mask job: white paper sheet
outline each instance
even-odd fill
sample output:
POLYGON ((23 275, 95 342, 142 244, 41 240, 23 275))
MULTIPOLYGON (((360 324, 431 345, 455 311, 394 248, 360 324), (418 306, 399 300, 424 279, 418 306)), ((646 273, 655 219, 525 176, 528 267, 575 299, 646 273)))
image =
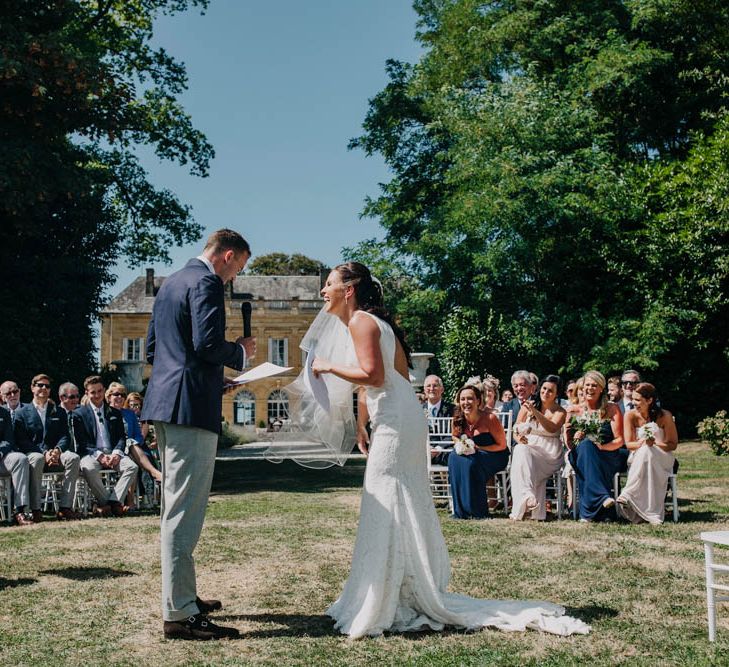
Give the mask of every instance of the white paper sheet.
POLYGON ((265 362, 235 377, 232 383, 227 386, 246 384, 258 380, 277 375, 293 370, 293 367, 283 367, 269 362, 265 362))
POLYGON ((321 408, 327 412, 331 411, 327 385, 320 375, 318 378, 314 373, 312 367, 313 360, 315 359, 315 348, 313 345, 309 350, 307 354, 306 364, 304 377, 306 386, 310 391, 321 408))

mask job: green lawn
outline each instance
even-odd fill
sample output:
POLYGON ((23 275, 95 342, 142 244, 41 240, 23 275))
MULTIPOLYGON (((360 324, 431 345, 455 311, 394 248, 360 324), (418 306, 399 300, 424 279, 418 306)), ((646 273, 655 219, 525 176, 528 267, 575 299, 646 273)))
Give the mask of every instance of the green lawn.
POLYGON ((452 590, 483 598, 535 598, 556 601, 593 626, 592 635, 560 638, 534 632, 507 634, 496 631, 428 633, 350 641, 336 634, 322 611, 335 599, 346 576, 355 533, 363 465, 314 472, 291 464, 231 461, 218 464, 203 537, 196 553, 201 595, 222 598, 226 608, 215 617, 240 629, 244 639, 232 642, 188 643, 161 639, 157 518, 93 519, 69 525, 50 521, 28 529, 0 527, 0 665, 223 665, 258 664, 281 665, 584 665, 729 665, 729 604, 719 605, 718 641, 710 646, 707 637, 701 531, 729 529, 729 458, 718 459, 703 444, 681 444, 679 486, 681 522, 660 527, 580 524, 571 521, 514 524, 501 517, 485 522, 455 522, 440 514, 453 565, 452 590))

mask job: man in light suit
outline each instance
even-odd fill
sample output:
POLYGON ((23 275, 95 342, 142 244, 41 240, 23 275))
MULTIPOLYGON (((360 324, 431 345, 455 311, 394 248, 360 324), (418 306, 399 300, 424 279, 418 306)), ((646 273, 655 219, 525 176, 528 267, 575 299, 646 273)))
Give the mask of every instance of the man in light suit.
POLYGON ((163 634, 168 639, 218 639, 239 637, 238 629, 213 624, 205 614, 223 607, 219 600, 202 600, 197 595, 193 552, 200 536, 212 480, 218 436, 220 432, 225 366, 241 370, 247 358, 255 355, 255 339, 239 337, 234 343, 225 340, 224 284, 230 282, 245 266, 251 254, 249 244, 235 231, 224 229, 213 233, 208 239, 202 255, 189 261, 186 266, 166 279, 156 297, 147 337, 147 360, 153 367, 140 419, 154 423, 162 466, 163 492, 161 515, 161 551, 163 634))
POLYGON ((58 520, 74 520, 80 517, 72 510, 76 484, 80 468, 80 457, 74 452, 69 439, 68 424, 65 413, 49 400, 51 381, 47 374, 40 373, 31 380, 32 402, 17 410, 14 427, 17 448, 27 456, 30 468, 30 505, 34 523, 42 521, 41 502, 43 473, 47 471, 52 472, 63 472, 64 477, 57 515, 58 520))
MULTIPOLYGON (((441 378, 436 375, 430 375, 425 378, 423 388, 426 399, 423 408, 429 420, 435 418, 452 418, 454 410, 453 404, 447 401, 443 401, 444 386, 441 378)), ((433 465, 447 465, 448 457, 453 447, 452 439, 448 436, 441 438, 437 438, 439 446, 446 451, 431 449, 431 461, 433 465)), ((431 434, 439 432, 433 430, 433 422, 430 426, 431 434)), ((434 435, 431 435, 431 443, 433 440, 434 435)))
POLYGON ((125 454, 126 440, 123 417, 120 411, 108 405, 105 400, 105 388, 101 376, 88 376, 83 383, 89 404, 80 406, 73 413, 76 419, 72 421, 77 451, 82 451, 81 469, 92 492, 99 503, 95 513, 100 516, 123 516, 129 509, 123 504, 128 490, 138 473, 138 467, 130 457, 125 454), (118 479, 114 488, 108 491, 101 478, 101 470, 115 470, 118 474, 118 479))

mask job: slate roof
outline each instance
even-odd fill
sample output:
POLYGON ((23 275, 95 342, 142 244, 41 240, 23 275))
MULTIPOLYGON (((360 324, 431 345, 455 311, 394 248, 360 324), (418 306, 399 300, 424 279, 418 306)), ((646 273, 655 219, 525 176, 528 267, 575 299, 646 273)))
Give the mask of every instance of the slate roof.
MULTIPOLYGON (((301 301, 320 301, 320 276, 249 276, 245 275, 236 277, 233 284, 233 298, 272 301, 287 301, 296 297, 301 301)), ((155 297, 146 295, 146 276, 139 276, 129 285, 110 301, 108 305, 102 310, 102 314, 123 313, 151 313, 155 297)), ((165 279, 163 276, 154 276, 154 294, 158 291, 165 279)), ((226 287, 226 297, 230 294, 228 285, 226 287)))

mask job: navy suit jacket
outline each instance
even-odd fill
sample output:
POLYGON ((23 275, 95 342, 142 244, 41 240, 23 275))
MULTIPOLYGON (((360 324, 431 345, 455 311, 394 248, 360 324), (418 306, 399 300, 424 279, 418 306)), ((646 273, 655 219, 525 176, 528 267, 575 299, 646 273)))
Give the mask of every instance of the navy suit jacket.
POLYGON ((519 413, 521 408, 521 404, 518 398, 514 397, 511 401, 503 404, 499 412, 512 413, 512 424, 515 424, 519 413))
POLYGON ((47 405, 44 436, 44 425, 35 407, 32 403, 25 405, 16 412, 15 417, 14 432, 17 449, 26 454, 33 452, 42 453, 55 448, 65 451, 69 449, 70 444, 67 419, 65 411, 49 402, 47 405))
POLYGON ((222 398, 225 366, 240 370, 246 361, 242 346, 225 340, 225 310, 223 281, 200 260, 192 258, 184 268, 168 277, 157 294, 148 331, 146 351, 148 362, 154 365, 146 393, 141 416, 141 420, 192 426, 219 433, 221 428, 222 398))
POLYGON ((0 406, 0 455, 4 456, 12 451, 16 451, 13 426, 9 410, 8 410, 0 406))
MULTIPOLYGON (((97 421, 94 412, 95 408, 90 405, 79 406, 74 412, 74 432, 76 443, 76 452, 81 456, 90 455, 95 457, 98 451, 96 447, 97 439, 97 421)), ((104 403, 103 411, 104 421, 112 451, 122 456, 125 454, 126 440, 123 417, 120 411, 104 403)))

